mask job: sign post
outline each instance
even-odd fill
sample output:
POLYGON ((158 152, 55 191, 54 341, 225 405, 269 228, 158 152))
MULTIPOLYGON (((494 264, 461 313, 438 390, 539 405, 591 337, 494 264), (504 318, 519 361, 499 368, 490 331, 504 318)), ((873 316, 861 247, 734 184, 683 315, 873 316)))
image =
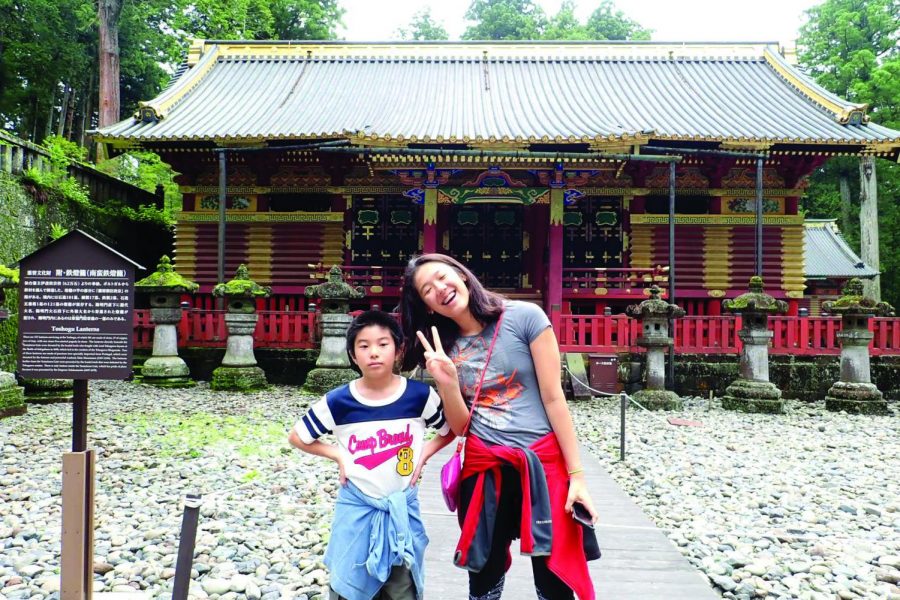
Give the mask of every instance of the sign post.
POLYGON ((88 379, 126 379, 131 376, 135 268, 142 267, 85 233, 75 230, 20 260, 19 305, 18 371, 25 378, 74 379, 72 451, 63 455, 62 508, 62 548, 60 596, 62 600, 85 600, 92 596, 93 560, 94 453, 87 445, 88 401, 88 379))

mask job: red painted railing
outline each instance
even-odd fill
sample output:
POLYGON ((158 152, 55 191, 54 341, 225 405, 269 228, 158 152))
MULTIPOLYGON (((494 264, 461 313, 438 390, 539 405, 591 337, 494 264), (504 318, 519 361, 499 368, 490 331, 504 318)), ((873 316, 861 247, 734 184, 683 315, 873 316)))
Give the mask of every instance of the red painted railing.
MULTIPOLYGON (((316 331, 316 313, 305 311, 258 311, 259 318, 254 333, 254 346, 269 348, 315 348, 318 342, 316 331)), ((225 311, 207 310, 189 310, 184 312, 178 327, 179 347, 225 347, 227 332, 224 320, 225 311)), ((134 310, 134 348, 152 348, 153 325, 150 320, 150 310, 134 310)))
MULTIPOLYGON (((620 315, 607 316, 559 314, 557 332, 562 352, 633 352, 642 350, 636 345, 641 330, 636 321, 620 315)), ((773 354, 815 355, 840 354, 840 345, 836 335, 841 329, 840 317, 798 317, 780 316, 769 318, 769 329, 774 333, 769 351, 773 354)), ((675 320, 674 343, 676 354, 732 354, 741 352, 742 343, 738 336, 742 318, 731 316, 691 316, 675 320)), ((875 318, 870 321, 870 329, 875 335, 870 347, 872 355, 900 355, 900 317, 875 318)))
POLYGON ((565 314, 559 316, 559 323, 557 327, 557 336, 562 350, 569 352, 617 352, 632 347, 640 333, 640 322, 624 315, 607 316, 599 315, 573 315, 565 314))
MULTIPOLYGON (((581 315, 564 314, 554 316, 554 326, 562 351, 599 353, 640 352, 637 340, 641 333, 640 321, 621 315, 581 315)), ((836 334, 840 331, 841 323, 839 317, 800 317, 778 316, 769 319, 769 328, 773 333, 770 350, 772 354, 814 355, 839 354, 840 347, 836 334)), ((738 336, 741 325, 740 316, 691 316, 675 320, 674 340, 675 352, 682 354, 734 354, 740 352, 742 344, 738 336)), ((255 347, 280 348, 313 348, 317 346, 316 313, 303 311, 260 311, 255 333, 255 347)), ((226 332, 222 311, 193 309, 185 312, 178 327, 180 347, 224 347, 226 332)), ((875 335, 870 347, 872 355, 900 355, 900 318, 872 318, 869 326, 875 335)), ((134 348, 152 348, 153 325, 150 321, 150 310, 134 310, 134 348)))

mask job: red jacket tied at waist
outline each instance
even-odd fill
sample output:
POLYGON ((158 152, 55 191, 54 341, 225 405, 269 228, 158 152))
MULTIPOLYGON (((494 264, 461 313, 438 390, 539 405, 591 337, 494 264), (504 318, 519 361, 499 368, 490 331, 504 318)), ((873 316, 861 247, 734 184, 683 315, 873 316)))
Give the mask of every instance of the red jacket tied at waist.
POLYGON ((546 544, 550 541, 550 553, 547 564, 549 569, 574 591, 580 600, 594 600, 595 596, 583 547, 583 533, 581 528, 565 510, 569 478, 566 465, 555 434, 551 432, 534 443, 526 450, 497 445, 490 446, 471 434, 466 441, 462 479, 478 476, 462 525, 461 535, 455 554, 455 564, 464 568, 471 568, 468 561, 470 549, 481 541, 476 534, 481 518, 494 518, 484 514, 485 478, 488 473, 496 484, 495 496, 499 500, 501 488, 500 466, 511 465, 518 471, 521 478, 523 501, 520 528, 520 549, 522 554, 538 556, 546 554, 546 544), (543 519, 537 517, 546 513, 548 500, 553 541, 546 539, 548 531, 542 531, 543 519), (533 477, 546 478, 546 494, 540 481, 533 481, 533 477), (531 460, 536 456, 539 462, 531 460))

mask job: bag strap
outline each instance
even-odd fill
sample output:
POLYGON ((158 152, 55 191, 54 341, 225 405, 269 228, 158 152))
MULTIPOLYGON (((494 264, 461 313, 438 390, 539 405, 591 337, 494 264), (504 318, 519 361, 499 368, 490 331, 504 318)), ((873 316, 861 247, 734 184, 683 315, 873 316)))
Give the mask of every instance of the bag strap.
POLYGON ((467 421, 457 446, 456 452, 461 453, 473 415, 476 404, 480 394, 487 369, 502 323, 504 312, 501 312, 495 326, 492 339, 487 351, 485 362, 479 381, 474 394, 467 421))

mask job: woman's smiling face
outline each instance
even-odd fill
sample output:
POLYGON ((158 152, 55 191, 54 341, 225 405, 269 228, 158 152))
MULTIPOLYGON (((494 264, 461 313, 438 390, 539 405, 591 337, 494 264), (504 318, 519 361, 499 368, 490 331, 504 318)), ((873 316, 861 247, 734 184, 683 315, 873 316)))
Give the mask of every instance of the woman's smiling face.
POLYGON ((419 266, 413 278, 415 288, 426 306, 429 310, 446 317, 453 319, 465 313, 469 308, 469 292, 464 277, 455 269, 449 265, 439 262, 428 262, 419 266))

